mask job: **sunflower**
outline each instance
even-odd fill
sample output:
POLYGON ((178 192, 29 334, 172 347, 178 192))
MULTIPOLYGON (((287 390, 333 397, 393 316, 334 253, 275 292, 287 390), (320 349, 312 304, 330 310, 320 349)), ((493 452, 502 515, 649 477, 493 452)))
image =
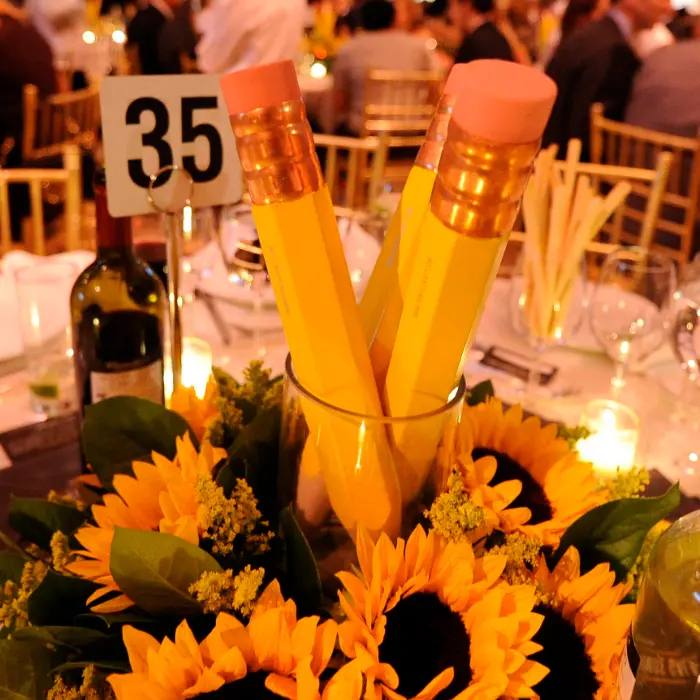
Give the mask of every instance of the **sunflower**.
POLYGON ((202 530, 203 517, 201 513, 202 505, 198 497, 198 485, 201 479, 210 479, 215 466, 227 456, 226 449, 213 447, 207 440, 202 442, 199 453, 195 448, 187 432, 184 437, 177 439, 177 454, 174 462, 158 454, 153 455, 154 462, 165 483, 165 488, 160 494, 159 503, 163 516, 159 523, 159 531, 175 535, 194 544, 199 544, 199 536, 202 530))
MULTIPOLYGON (((76 575, 93 581, 101 587, 87 599, 87 606, 111 593, 119 593, 119 589, 110 572, 110 556, 115 527, 142 530, 169 532, 198 544, 197 505, 192 506, 190 498, 192 492, 196 495, 197 474, 209 473, 226 452, 212 447, 205 440, 198 454, 188 434, 183 438, 177 438, 175 459, 171 461, 159 454, 153 453, 154 464, 136 461, 132 464, 134 476, 119 474, 114 476, 113 485, 116 493, 104 495, 103 504, 92 506, 92 514, 96 524, 82 527, 74 535, 84 549, 76 553, 85 559, 66 564, 66 569, 76 575)), ((121 594, 92 608, 93 612, 106 613, 121 611, 134 604, 128 597, 121 594)))
POLYGON ((173 393, 170 400, 170 408, 186 420, 196 436, 200 441, 204 438, 210 426, 222 414, 216 402, 220 395, 218 384, 213 375, 209 377, 204 396, 200 399, 193 388, 179 386, 173 393))
POLYGON ((458 433, 457 461, 470 497, 475 503, 495 512, 505 532, 516 530, 540 540, 547 546, 556 546, 565 529, 581 515, 605 501, 605 493, 601 492, 591 464, 580 460, 577 453, 569 448, 566 440, 557 438, 557 425, 542 426, 538 417, 523 418, 522 407, 515 406, 504 412, 500 401, 492 400, 464 410, 458 433))
POLYGON ((600 564, 584 575, 580 574, 580 559, 578 551, 572 546, 550 573, 543 557, 535 575, 541 594, 541 601, 535 608, 545 619, 534 639, 542 649, 531 657, 550 669, 550 673, 534 689, 542 700, 610 700, 616 697, 617 680, 621 655, 632 619, 635 605, 620 605, 621 601, 629 590, 629 586, 622 584, 615 585, 615 575, 607 564, 600 564), (570 681, 576 677, 576 684, 570 681))
POLYGON ((527 657, 541 648, 531 641, 543 618, 532 611, 536 599, 533 586, 512 587, 498 582, 507 560, 498 554, 477 559, 468 541, 446 542, 432 531, 428 534, 418 525, 406 543, 400 538, 395 545, 383 534, 375 546, 365 531, 358 531, 357 553, 362 577, 345 572, 338 575, 346 591, 339 594, 341 606, 349 619, 338 629, 342 651, 357 663, 366 677, 369 698, 432 700, 436 699, 495 700, 503 695, 520 698, 534 696, 530 688, 545 676, 547 669, 527 657))
MULTIPOLYGON (((166 638, 160 645, 153 637, 126 626, 123 635, 133 673, 110 675, 108 679, 118 700, 178 700, 216 691, 230 684, 235 684, 233 695, 250 700, 265 700, 279 696, 294 700, 359 700, 362 686, 357 684, 357 670, 350 667, 336 674, 321 695, 319 675, 326 669, 334 649, 337 635, 337 625, 332 620, 319 624, 319 617, 297 619, 295 602, 283 600, 276 580, 262 594, 247 626, 230 615, 222 613, 217 616, 215 628, 201 644, 197 644, 186 622, 181 623, 176 633, 174 643, 166 638)), ((221 691, 221 697, 229 697, 227 688, 221 691)))

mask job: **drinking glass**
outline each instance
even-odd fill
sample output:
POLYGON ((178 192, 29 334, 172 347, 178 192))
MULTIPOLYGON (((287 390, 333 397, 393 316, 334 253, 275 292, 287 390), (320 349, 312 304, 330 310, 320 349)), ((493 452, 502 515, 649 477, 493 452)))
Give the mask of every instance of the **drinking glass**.
POLYGON ((589 290, 588 272, 585 257, 581 259, 579 272, 565 289, 559 290, 543 303, 535 299, 534 286, 526 273, 527 253, 524 245, 510 280, 510 314, 512 326, 517 333, 525 337, 533 353, 529 370, 526 391, 526 396, 531 399, 541 393, 541 366, 544 353, 550 348, 565 344, 580 328, 585 317, 590 297, 589 290))
POLYGON ((217 217, 214 209, 208 207, 195 209, 188 206, 183 209, 181 227, 183 239, 182 246, 183 260, 182 267, 184 274, 183 295, 187 303, 194 300, 194 291, 198 283, 212 275, 217 261, 221 259, 221 250, 219 246, 216 221, 217 217))
POLYGON ((52 416, 71 409, 75 406, 76 395, 74 378, 70 320, 70 294, 79 271, 74 265, 64 262, 45 260, 33 265, 17 269, 14 274, 20 323, 20 331, 27 363, 28 382, 30 393, 30 403, 32 410, 52 416))
POLYGON ((279 465, 276 488, 272 477, 267 482, 275 498, 279 496, 293 511, 308 541, 319 568, 324 591, 331 598, 337 586, 335 575, 355 559, 354 537, 357 524, 377 530, 395 527, 402 536, 410 534, 438 493, 443 491, 454 463, 452 458, 457 447, 457 431, 466 392, 466 385, 463 376, 449 397, 434 397, 436 409, 424 414, 401 417, 388 417, 355 413, 333 402, 332 398, 321 398, 303 385, 293 369, 291 354, 286 359, 279 465), (418 462, 427 457, 413 495, 397 504, 401 512, 390 515, 391 487, 385 484, 378 463, 384 457, 394 463, 398 474, 401 469, 415 469, 417 453, 403 454, 390 444, 392 434, 399 429, 409 429, 423 447, 418 462))
POLYGON ((611 381, 614 395, 625 386, 627 372, 630 365, 643 359, 660 347, 667 335, 670 325, 670 307, 676 285, 676 271, 673 261, 664 255, 636 247, 617 249, 608 255, 603 265, 591 305, 591 323, 595 335, 609 356, 615 363, 615 374, 611 381))

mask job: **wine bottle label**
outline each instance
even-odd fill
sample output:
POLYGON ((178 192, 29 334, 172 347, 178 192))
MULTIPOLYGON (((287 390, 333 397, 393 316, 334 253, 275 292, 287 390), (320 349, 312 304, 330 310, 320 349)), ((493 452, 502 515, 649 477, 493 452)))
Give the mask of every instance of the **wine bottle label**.
POLYGON ((91 398, 93 404, 105 399, 118 396, 129 396, 146 399, 162 404, 164 399, 163 376, 163 364, 161 359, 149 365, 136 369, 119 372, 90 372, 91 386, 91 398))

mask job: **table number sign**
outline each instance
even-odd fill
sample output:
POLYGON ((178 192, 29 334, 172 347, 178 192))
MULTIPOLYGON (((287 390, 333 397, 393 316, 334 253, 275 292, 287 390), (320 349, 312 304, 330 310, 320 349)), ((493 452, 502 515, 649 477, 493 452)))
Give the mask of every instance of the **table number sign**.
MULTIPOLYGON (((184 168, 194 180, 193 208, 234 203, 240 199, 242 188, 240 166, 226 108, 220 90, 218 77, 213 75, 185 75, 181 76, 137 76, 104 78, 101 91, 101 110, 108 192, 108 206, 111 215, 117 217, 145 214, 154 211, 147 197, 150 177, 162 168, 175 165, 184 168)), ((175 191, 177 178, 168 170, 157 182, 158 202, 173 200, 174 206, 182 206, 182 195, 175 191)))

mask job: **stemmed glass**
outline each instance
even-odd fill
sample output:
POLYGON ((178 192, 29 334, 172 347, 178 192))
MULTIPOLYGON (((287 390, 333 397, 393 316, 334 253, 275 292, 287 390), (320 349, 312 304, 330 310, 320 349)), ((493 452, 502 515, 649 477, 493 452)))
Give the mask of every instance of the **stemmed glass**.
POLYGON ((640 361, 660 347, 667 335, 670 325, 670 307, 676 285, 676 271, 673 261, 666 256, 637 247, 616 249, 607 256, 603 265, 591 305, 591 323, 595 335, 609 356, 615 363, 615 374, 611 381, 614 396, 625 386, 627 373, 630 364, 640 361))
POLYGON ((190 302, 194 300, 194 291, 198 284, 212 275, 216 264, 221 257, 219 245, 215 210, 211 208, 192 209, 186 206, 183 211, 182 232, 183 239, 182 246, 183 259, 182 266, 184 274, 184 287, 183 294, 185 301, 190 302))
POLYGON ((543 356, 547 349, 568 342, 579 330, 585 317, 589 298, 588 272, 585 257, 581 259, 579 272, 566 287, 549 296, 544 305, 536 296, 531 273, 525 268, 528 264, 528 252, 524 246, 511 278, 510 287, 510 314, 513 327, 518 333, 526 338, 533 353, 529 370, 526 391, 526 398, 531 399, 542 393, 541 382, 542 373, 541 368, 543 356))

